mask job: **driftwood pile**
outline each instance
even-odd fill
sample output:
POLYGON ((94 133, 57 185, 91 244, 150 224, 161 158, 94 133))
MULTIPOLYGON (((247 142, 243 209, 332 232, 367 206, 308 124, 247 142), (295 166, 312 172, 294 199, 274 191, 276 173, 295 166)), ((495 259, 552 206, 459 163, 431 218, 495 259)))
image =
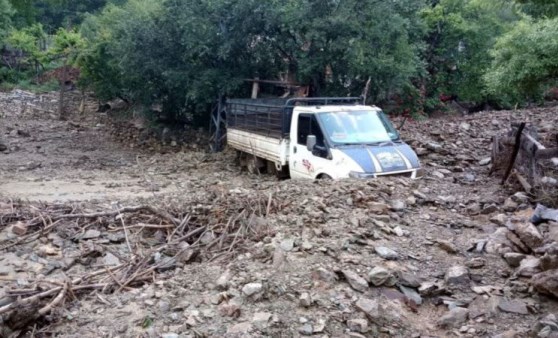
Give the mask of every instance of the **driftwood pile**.
POLYGON ((550 207, 558 208, 558 129, 538 131, 536 127, 523 122, 512 124, 511 129, 503 135, 498 135, 493 138, 492 155, 492 168, 491 173, 496 174, 502 177, 502 185, 512 178, 520 184, 524 190, 532 195, 536 201, 550 207))
POLYGON ((272 196, 245 197, 223 204, 182 206, 168 206, 162 209, 150 205, 116 208, 106 211, 89 212, 84 205, 52 204, 30 204, 22 202, 0 203, 0 231, 11 234, 8 239, 4 236, 0 243, 0 251, 4 254, 8 252, 25 257, 44 257, 50 261, 58 259, 58 269, 47 266, 37 275, 20 276, 0 275, 0 337, 17 335, 30 329, 46 315, 55 316, 64 305, 78 301, 80 296, 93 295, 103 299, 103 294, 130 290, 155 281, 159 274, 195 261, 227 259, 248 247, 249 240, 260 240, 271 233, 265 218, 276 209, 272 196), (108 255, 112 258, 112 262, 102 261, 108 255), (61 263, 70 259, 73 263, 61 263))

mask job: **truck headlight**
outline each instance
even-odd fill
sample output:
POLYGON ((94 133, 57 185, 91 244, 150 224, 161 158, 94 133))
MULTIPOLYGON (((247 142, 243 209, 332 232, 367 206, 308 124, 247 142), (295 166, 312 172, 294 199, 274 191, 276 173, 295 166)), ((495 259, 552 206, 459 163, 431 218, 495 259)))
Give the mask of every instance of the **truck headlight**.
POLYGON ((367 173, 361 172, 352 171, 349 173, 349 177, 351 178, 360 179, 369 178, 373 178, 375 177, 374 174, 367 173))

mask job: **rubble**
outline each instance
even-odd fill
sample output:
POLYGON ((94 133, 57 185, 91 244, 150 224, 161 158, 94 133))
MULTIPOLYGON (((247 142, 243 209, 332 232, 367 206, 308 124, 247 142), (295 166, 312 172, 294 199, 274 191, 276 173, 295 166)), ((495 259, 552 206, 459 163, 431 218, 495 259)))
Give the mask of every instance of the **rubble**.
POLYGON ((385 247, 380 247, 382 246, 378 247, 375 247, 375 252, 382 258, 388 260, 395 260, 399 259, 399 255, 395 250, 385 247))
POLYGON ((469 271, 467 267, 463 266, 455 265, 457 266, 453 266, 448 269, 445 275, 445 279, 446 283, 451 284, 461 284, 468 283, 470 280, 469 271))
MULTIPOLYGON (((36 335, 81 336, 145 336, 224 337, 326 335, 330 337, 401 336, 494 336, 514 331, 521 335, 530 330, 543 335, 553 333, 555 320, 546 316, 557 311, 555 274, 558 233, 552 221, 529 223, 534 206, 517 185, 501 186, 498 177, 488 175, 495 162, 482 166, 478 162, 489 157, 491 137, 507 127, 515 115, 533 121, 556 120, 555 110, 481 113, 461 118, 443 118, 437 123, 409 122, 401 134, 419 153, 427 175, 419 180, 391 176, 375 180, 314 182, 283 180, 240 172, 232 153, 209 154, 193 146, 174 139, 171 131, 165 132, 165 147, 138 140, 140 127, 129 128, 130 122, 114 123, 108 114, 91 111, 65 123, 37 110, 20 111, 19 96, 7 100, 0 136, 10 150, 0 154, 0 197, 0 335, 27 334, 36 326, 36 335), (36 314, 44 308, 45 315, 37 320, 12 305, 17 297, 23 300, 42 295, 26 309, 36 314), (13 230, 18 224, 27 231, 13 230)), ((56 100, 55 96, 45 95, 42 100, 56 100)))
POLYGON ((343 270, 342 272, 345 278, 349 284, 352 288, 358 291, 363 292, 367 291, 368 287, 368 282, 363 278, 356 273, 352 271, 348 270, 343 270))
POLYGON ((551 295, 558 298, 558 270, 554 270, 550 270, 539 273, 532 276, 531 283, 538 292, 545 294, 551 295))
POLYGON ((456 307, 451 309, 448 313, 444 315, 438 320, 437 324, 442 327, 450 328, 454 327, 458 327, 464 323, 468 320, 469 312, 467 309, 460 307, 456 307))
POLYGON ((374 267, 368 274, 368 281, 375 286, 380 286, 384 285, 389 286, 394 286, 397 281, 395 277, 391 272, 384 268, 380 267, 374 267))

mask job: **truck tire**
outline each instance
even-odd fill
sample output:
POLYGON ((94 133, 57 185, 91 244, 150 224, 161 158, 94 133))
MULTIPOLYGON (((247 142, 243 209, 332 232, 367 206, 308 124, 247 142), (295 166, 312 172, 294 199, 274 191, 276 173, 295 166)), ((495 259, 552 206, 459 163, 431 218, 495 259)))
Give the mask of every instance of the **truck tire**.
POLYGON ((280 180, 282 180, 290 178, 289 167, 287 166, 283 166, 282 165, 281 170, 277 170, 274 166, 274 170, 276 177, 280 180))
POLYGON ((249 173, 251 174, 255 174, 259 175, 265 172, 266 165, 266 161, 258 157, 254 156, 250 154, 246 154, 247 158, 246 159, 246 167, 249 173))

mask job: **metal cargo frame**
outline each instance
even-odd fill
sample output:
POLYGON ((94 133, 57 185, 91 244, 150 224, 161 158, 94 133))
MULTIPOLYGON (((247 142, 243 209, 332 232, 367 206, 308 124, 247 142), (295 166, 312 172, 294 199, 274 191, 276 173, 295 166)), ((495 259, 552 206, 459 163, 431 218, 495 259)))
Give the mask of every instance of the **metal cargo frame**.
POLYGON ((317 106, 340 105, 351 105, 364 104, 362 97, 319 97, 315 98, 281 98, 247 99, 236 99, 220 100, 218 105, 212 114, 212 124, 210 128, 212 132, 211 149, 216 152, 220 151, 224 148, 226 132, 224 126, 250 132, 264 136, 276 138, 280 139, 289 137, 293 109, 297 106, 317 106))

